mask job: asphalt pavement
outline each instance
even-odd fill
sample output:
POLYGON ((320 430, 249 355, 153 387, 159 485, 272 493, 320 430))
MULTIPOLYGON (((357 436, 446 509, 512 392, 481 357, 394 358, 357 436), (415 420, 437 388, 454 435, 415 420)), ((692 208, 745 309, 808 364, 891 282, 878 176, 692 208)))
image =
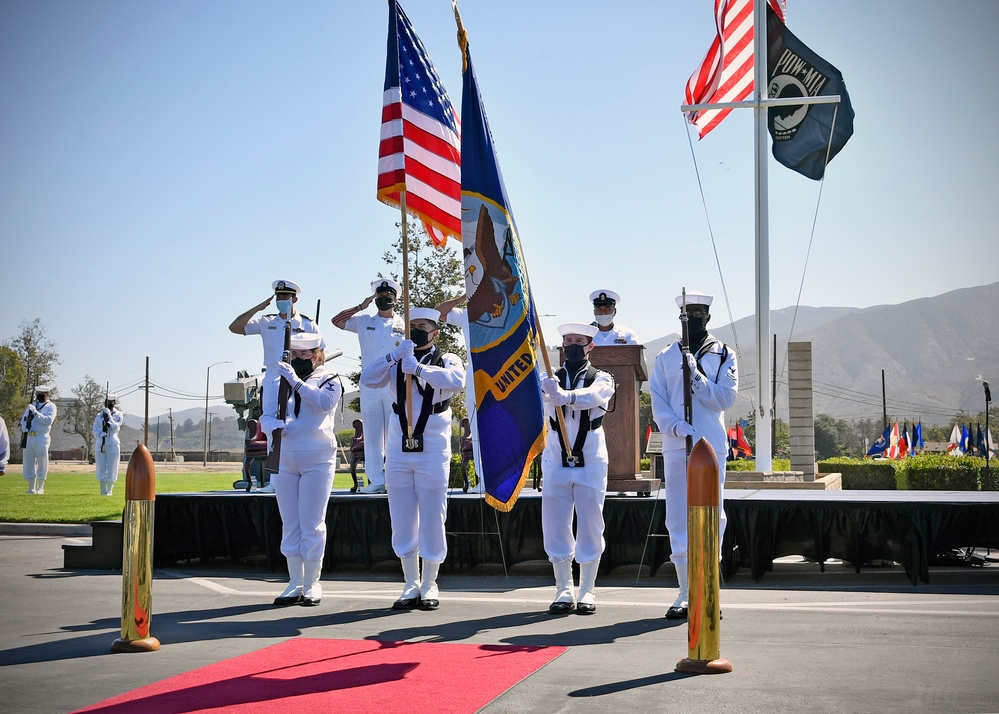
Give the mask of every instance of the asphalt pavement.
MULTIPOLYGON (((900 566, 873 567, 856 574, 852 566, 828 563, 825 570, 796 558, 784 558, 758 584, 740 573, 722 588, 721 656, 733 663, 731 674, 690 675, 674 672, 675 663, 687 656, 687 626, 663 619, 675 582, 670 575, 639 580, 598 580, 596 614, 555 617, 545 613, 555 591, 551 576, 445 575, 439 579, 441 608, 434 612, 395 612, 388 608, 401 591, 401 576, 391 573, 325 573, 324 598, 317 608, 274 608, 270 602, 284 587, 280 575, 252 565, 196 566, 155 570, 151 632, 163 645, 157 653, 111 654, 110 645, 120 634, 122 575, 117 571, 65 571, 61 544, 88 540, 77 532, 32 535, 22 529, 1 529, 0 550, 0 709, 11 712, 67 712, 192 669, 263 648, 296 637, 518 645, 562 645, 568 651, 487 705, 482 712, 704 712, 712 714, 758 712, 999 712, 999 565, 931 567, 929 584, 911 585, 900 566)), ((433 711, 433 706, 414 701, 412 711, 433 711)))

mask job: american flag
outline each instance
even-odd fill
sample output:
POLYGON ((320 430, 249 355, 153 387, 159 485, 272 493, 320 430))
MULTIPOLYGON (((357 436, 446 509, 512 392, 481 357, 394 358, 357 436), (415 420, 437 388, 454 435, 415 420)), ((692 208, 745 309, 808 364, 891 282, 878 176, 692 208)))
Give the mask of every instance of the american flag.
MULTIPOLYGON (((691 76, 686 86, 685 105, 744 101, 750 96, 754 88, 754 0, 715 0, 715 10, 717 33, 706 56, 699 67, 691 76)), ((712 109, 688 113, 688 119, 697 129, 699 137, 703 138, 727 116, 731 109, 712 109)), ((784 15, 779 0, 767 0, 783 23, 784 15)))
POLYGON ((395 0, 389 0, 390 11, 378 170, 378 200, 399 207, 401 193, 405 190, 407 211, 422 220, 435 244, 443 245, 449 235, 461 240, 461 172, 460 125, 457 115, 425 49, 404 12, 395 0))

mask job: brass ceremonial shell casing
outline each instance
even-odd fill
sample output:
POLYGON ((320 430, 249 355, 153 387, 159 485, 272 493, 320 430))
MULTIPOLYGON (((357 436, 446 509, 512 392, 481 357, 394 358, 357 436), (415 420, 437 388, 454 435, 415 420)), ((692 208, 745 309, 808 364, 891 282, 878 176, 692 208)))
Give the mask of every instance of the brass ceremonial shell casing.
POLYGON ((123 570, 121 637, 115 640, 111 648, 113 652, 138 652, 159 650, 160 642, 150 634, 153 571, 152 562, 155 504, 155 469, 151 455, 147 448, 141 444, 136 447, 129 461, 126 475, 126 502, 123 517, 123 570))
POLYGON ((713 447, 702 437, 691 450, 687 468, 688 524, 688 657, 677 662, 676 671, 703 674, 731 672, 733 668, 728 661, 720 658, 720 568, 719 559, 720 503, 720 486, 718 474, 718 462, 713 447))

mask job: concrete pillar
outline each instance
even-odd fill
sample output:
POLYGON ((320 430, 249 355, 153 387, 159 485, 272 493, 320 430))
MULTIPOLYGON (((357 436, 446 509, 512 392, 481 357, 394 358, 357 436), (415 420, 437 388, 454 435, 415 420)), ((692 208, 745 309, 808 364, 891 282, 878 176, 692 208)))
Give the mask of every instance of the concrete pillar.
POLYGON ((791 470, 802 472, 804 481, 814 481, 816 475, 814 423, 812 383, 812 358, 810 342, 788 342, 788 385, 791 470))

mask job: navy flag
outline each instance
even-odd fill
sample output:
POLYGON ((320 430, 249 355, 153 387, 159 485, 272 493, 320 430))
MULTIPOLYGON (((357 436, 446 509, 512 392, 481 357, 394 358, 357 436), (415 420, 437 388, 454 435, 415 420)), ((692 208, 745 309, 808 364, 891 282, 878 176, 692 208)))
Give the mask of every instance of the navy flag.
POLYGON ((807 104, 776 107, 768 109, 768 125, 772 140, 772 152, 775 159, 783 165, 813 180, 823 179, 826 163, 837 155, 853 134, 854 113, 841 72, 811 50, 792 34, 768 5, 768 98, 806 97, 840 95, 839 104, 807 104))

